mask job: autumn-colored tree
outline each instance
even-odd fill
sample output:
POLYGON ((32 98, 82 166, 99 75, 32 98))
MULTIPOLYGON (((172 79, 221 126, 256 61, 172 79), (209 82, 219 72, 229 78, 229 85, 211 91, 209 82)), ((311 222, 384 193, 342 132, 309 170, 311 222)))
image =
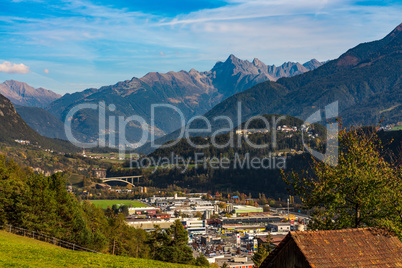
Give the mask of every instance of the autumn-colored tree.
POLYGON ((225 209, 227 205, 226 202, 219 202, 218 206, 219 206, 220 209, 225 209))
POLYGON ((312 219, 309 224, 311 229, 334 229, 353 228, 369 226, 385 227, 393 231, 402 239, 402 191, 402 180, 400 167, 384 160, 384 151, 375 131, 366 128, 354 129, 348 130, 341 130, 339 134, 339 144, 338 163, 335 167, 313 159, 312 172, 305 171, 301 173, 283 174, 285 181, 292 186, 293 192, 300 196, 305 208, 312 210, 312 219))
POLYGON ((198 211, 193 215, 197 218, 202 218, 203 216, 203 214, 199 211, 198 211))

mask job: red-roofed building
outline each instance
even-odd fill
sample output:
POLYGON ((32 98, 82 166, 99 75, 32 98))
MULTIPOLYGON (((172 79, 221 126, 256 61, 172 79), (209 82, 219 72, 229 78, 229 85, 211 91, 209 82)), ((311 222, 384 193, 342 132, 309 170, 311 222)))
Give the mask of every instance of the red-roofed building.
POLYGON ((360 228, 356 229, 352 229, 321 231, 290 232, 260 266, 262 268, 281 267, 285 268, 290 267, 306 268, 315 267, 315 268, 324 267, 332 268, 339 267, 402 267, 402 243, 396 236, 382 229, 370 228, 360 228))
MULTIPOLYGON (((279 245, 281 241, 285 238, 285 235, 272 235, 271 237, 270 244, 274 246, 275 247, 279 245)), ((258 246, 262 245, 267 243, 268 241, 266 236, 262 236, 257 238, 258 246)))

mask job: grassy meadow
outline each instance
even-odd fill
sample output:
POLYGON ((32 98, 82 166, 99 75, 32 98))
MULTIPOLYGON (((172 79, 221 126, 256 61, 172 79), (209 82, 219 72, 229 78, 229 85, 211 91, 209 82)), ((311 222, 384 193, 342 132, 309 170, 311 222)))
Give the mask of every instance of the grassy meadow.
POLYGON ((138 201, 128 200, 89 200, 90 202, 103 209, 106 209, 108 206, 113 207, 111 206, 116 205, 120 206, 125 205, 133 207, 147 207, 147 205, 143 203, 138 201))
POLYGON ((60 267, 109 267, 120 268, 126 267, 135 268, 152 267, 169 268, 192 267, 194 266, 167 263, 151 260, 101 254, 74 251, 62 248, 40 241, 8 233, 0 230, 0 267, 60 267))

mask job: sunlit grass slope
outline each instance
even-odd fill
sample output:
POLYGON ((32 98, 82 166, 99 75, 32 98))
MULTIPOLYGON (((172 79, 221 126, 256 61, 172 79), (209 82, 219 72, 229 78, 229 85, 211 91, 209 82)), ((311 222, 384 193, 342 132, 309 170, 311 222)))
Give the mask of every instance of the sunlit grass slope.
POLYGON ((8 233, 4 231, 0 231, 0 267, 117 267, 131 267, 135 268, 152 267, 170 268, 183 267, 193 267, 184 265, 174 264, 150 260, 100 254, 80 252, 65 249, 40 241, 8 233))

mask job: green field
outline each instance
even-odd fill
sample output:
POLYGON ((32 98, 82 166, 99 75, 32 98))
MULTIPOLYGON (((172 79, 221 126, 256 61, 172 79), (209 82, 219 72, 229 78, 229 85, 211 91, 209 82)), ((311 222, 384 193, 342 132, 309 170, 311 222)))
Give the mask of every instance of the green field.
POLYGON ((72 174, 69 178, 68 180, 71 184, 75 185, 83 182, 84 178, 84 176, 82 175, 76 174, 72 174))
POLYGON ((127 160, 112 159, 102 159, 99 161, 115 164, 122 164, 127 160))
POLYGON ((396 126, 390 130, 394 131, 397 131, 402 130, 402 126, 396 126))
POLYGON ((4 231, 0 231, 0 267, 116 267, 132 267, 136 268, 149 267, 172 268, 179 267, 194 267, 185 265, 166 263, 158 261, 102 254, 79 252, 62 248, 40 241, 8 233, 4 231))
POLYGON ((103 209, 105 209, 109 206, 111 207, 116 204, 116 205, 120 206, 125 205, 133 207, 147 207, 147 205, 143 203, 138 201, 128 200, 89 200, 90 202, 103 209))
MULTIPOLYGON (((97 157, 95 156, 104 157, 118 157, 121 155, 118 153, 87 153, 88 156, 90 156, 97 157)), ((124 154, 124 156, 122 157, 127 158, 134 157, 138 157, 139 155, 135 153, 131 153, 133 154, 124 154)))

